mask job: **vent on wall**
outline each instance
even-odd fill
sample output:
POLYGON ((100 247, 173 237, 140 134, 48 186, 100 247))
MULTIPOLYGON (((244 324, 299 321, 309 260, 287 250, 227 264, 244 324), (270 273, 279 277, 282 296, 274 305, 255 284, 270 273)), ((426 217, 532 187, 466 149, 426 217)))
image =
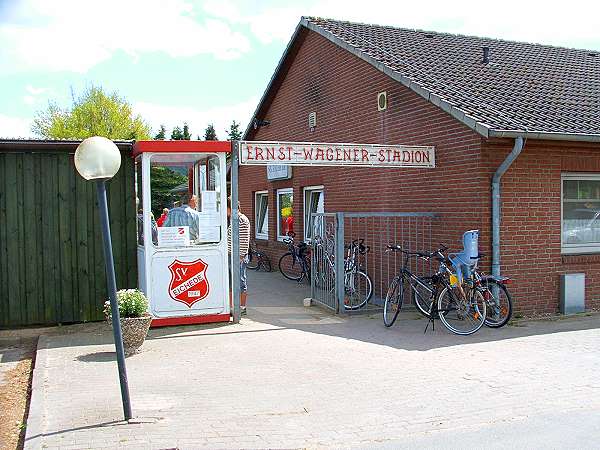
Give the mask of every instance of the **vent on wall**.
POLYGON ((308 116, 308 123, 310 131, 314 131, 317 121, 316 116, 316 112, 310 112, 308 116))
POLYGON ((383 111, 387 109, 387 92, 386 91, 378 93, 377 97, 377 101, 378 111, 383 111))

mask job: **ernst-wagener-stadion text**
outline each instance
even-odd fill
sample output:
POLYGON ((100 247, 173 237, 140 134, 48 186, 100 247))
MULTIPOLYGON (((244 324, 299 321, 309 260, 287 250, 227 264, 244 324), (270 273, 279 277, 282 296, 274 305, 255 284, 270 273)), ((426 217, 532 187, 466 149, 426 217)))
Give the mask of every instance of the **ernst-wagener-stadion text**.
POLYGON ((343 165, 366 166, 411 167, 435 167, 435 160, 434 147, 428 146, 416 146, 360 144, 295 143, 269 142, 241 142, 240 153, 241 164, 276 164, 299 165, 343 165))

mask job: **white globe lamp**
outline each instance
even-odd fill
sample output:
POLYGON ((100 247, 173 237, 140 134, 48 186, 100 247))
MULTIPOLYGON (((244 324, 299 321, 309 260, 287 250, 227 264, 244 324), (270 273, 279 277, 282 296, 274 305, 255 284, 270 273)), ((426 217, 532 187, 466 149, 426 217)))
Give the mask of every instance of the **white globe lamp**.
POLYGON ((121 154, 115 143, 105 137, 95 136, 85 139, 77 148, 75 154, 74 160, 76 168, 80 175, 86 180, 109 179, 113 177, 119 170, 121 163, 121 154))

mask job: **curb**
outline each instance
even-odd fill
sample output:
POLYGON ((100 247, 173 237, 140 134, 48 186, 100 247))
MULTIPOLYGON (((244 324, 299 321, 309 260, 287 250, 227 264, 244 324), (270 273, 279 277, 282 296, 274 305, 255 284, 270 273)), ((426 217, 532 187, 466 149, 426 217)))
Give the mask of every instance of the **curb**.
POLYGON ((44 374, 46 370, 47 362, 47 336, 41 335, 39 338, 36 353, 35 364, 33 371, 31 390, 31 395, 24 442, 24 450, 36 450, 41 448, 41 440, 43 433, 44 403, 44 374))

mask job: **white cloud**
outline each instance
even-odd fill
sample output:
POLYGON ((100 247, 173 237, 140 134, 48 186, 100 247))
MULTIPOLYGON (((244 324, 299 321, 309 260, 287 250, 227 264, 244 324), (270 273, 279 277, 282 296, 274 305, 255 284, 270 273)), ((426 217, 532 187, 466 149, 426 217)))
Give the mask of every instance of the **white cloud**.
POLYGON ((137 102, 132 105, 135 112, 139 114, 152 125, 154 134, 158 130, 161 124, 165 125, 168 137, 175 126, 182 126, 185 121, 189 126, 193 139, 196 139, 199 134, 202 138, 207 125, 212 123, 219 139, 224 140, 228 137, 224 130, 228 130, 233 120, 241 124, 239 130, 243 132, 258 102, 258 98, 254 97, 240 103, 203 109, 196 108, 189 106, 176 106, 162 105, 146 102, 137 102))
POLYGON ((0 137, 5 138, 20 138, 33 137, 33 134, 30 130, 32 123, 33 122, 29 119, 7 116, 0 113, 0 137))
POLYGON ((23 98, 24 103, 28 105, 33 105, 37 103, 41 100, 45 99, 51 94, 55 92, 52 89, 43 87, 39 88, 35 87, 31 85, 26 85, 25 89, 27 93, 23 98))
POLYGON ((273 41, 288 42, 301 16, 313 16, 358 22, 463 34, 592 49, 600 49, 600 36, 598 32, 600 3, 583 0, 572 0, 567 7, 554 7, 546 1, 505 0, 501 5, 471 0, 443 0, 421 3, 393 0, 369 0, 368 5, 362 0, 308 0, 300 4, 278 2, 274 4, 258 3, 247 0, 208 0, 203 4, 206 11, 231 23, 247 25, 260 42, 267 43, 273 41))
POLYGON ((12 70, 43 69, 53 71, 85 72, 95 65, 110 58, 115 52, 120 50, 134 57, 143 52, 162 52, 174 57, 187 57, 202 54, 210 54, 219 59, 233 59, 250 50, 250 43, 246 37, 223 20, 198 16, 197 12, 190 0, 105 0, 93 3, 77 0, 25 0, 5 7, 3 22, 0 26, 0 69, 5 71, 12 70))

